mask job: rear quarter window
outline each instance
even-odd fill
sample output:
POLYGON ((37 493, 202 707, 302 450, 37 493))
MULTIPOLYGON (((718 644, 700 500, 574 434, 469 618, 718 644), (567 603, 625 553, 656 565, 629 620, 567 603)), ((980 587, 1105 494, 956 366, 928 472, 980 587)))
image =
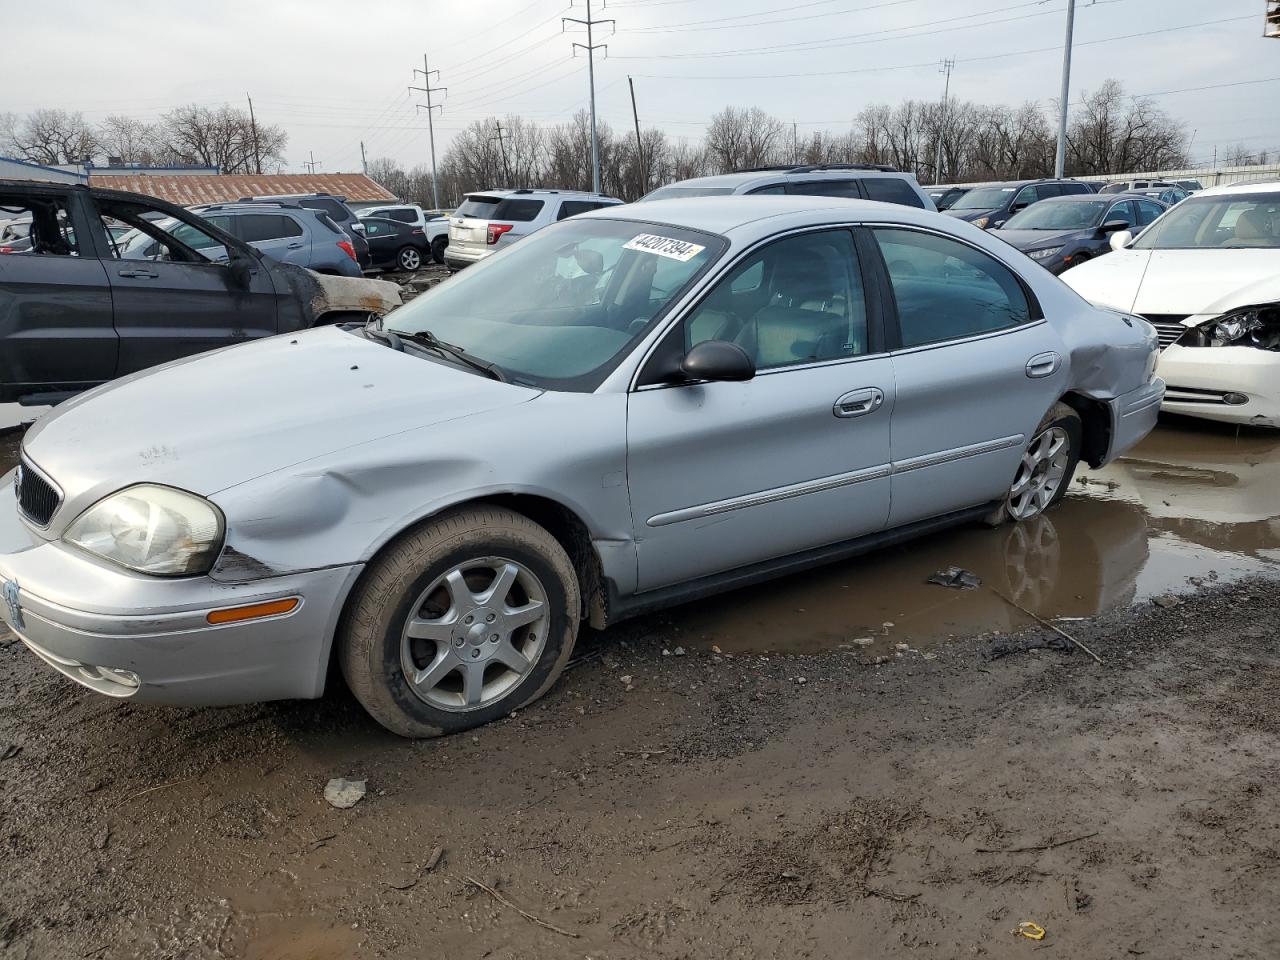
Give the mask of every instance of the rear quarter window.
POLYGON ((870 177, 863 180, 862 184, 868 199, 883 202, 891 203, 924 209, 925 205, 917 192, 905 180, 889 177, 870 177))
POLYGON ((493 219, 500 221, 529 222, 537 218, 544 205, 544 201, 533 199, 519 198, 521 199, 505 199, 499 202, 491 215, 493 219))

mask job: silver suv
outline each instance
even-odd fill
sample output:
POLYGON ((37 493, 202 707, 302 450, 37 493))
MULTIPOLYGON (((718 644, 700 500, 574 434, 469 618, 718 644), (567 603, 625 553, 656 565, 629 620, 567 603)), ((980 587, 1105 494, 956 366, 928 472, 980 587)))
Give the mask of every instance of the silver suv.
POLYGON ((467 195, 449 220, 448 244, 444 251, 445 262, 451 269, 458 270, 477 262, 551 223, 610 205, 620 205, 623 201, 600 194, 575 191, 528 189, 498 189, 467 195))
POLYGON ((657 189, 642 197, 640 201, 737 194, 802 195, 874 200, 935 211, 936 207, 911 174, 900 172, 889 166, 868 164, 823 164, 767 167, 740 172, 682 180, 657 189))

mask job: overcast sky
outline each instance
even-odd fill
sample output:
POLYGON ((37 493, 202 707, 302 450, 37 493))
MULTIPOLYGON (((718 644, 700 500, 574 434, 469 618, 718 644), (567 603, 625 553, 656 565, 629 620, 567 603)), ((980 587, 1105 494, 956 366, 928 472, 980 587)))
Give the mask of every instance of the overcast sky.
MULTIPOLYGON (((586 37, 561 34, 560 16, 586 17, 585 0, 428 0, 218 0, 206 4, 165 0, 60 0, 56 5, 0 0, 0 33, 6 62, 0 112, 55 107, 81 111, 92 121, 117 112, 153 119, 172 106, 188 103, 242 105, 250 92, 260 121, 281 125, 289 132, 288 168, 299 171, 312 150, 322 172, 360 170, 360 140, 372 158, 387 155, 408 166, 428 160, 425 115, 414 110, 421 97, 406 90, 425 50, 448 92, 436 124, 439 155, 457 130, 486 115, 516 113, 542 124, 562 122, 587 104, 587 62, 571 56, 571 43, 586 37)), ((952 97, 983 102, 1051 101, 1058 93, 1067 0, 661 0, 618 0, 592 13, 618 22, 598 29, 609 52, 595 65, 600 117, 619 129, 632 124, 626 76, 634 76, 641 123, 697 140, 708 116, 726 105, 759 106, 806 131, 819 127, 846 130, 852 117, 869 103, 942 96, 941 59, 954 58, 952 97)), ((1158 101, 1195 133, 1191 154, 1199 162, 1238 142, 1253 150, 1280 146, 1280 39, 1262 38, 1264 0, 1082 0, 1077 9, 1071 100, 1113 76, 1132 94, 1159 94, 1158 101)))

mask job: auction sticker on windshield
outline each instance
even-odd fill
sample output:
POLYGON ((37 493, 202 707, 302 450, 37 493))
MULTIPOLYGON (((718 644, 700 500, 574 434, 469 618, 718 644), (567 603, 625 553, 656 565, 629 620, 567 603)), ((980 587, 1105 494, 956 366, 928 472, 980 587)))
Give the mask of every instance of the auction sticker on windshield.
POLYGON ((658 235, 640 234, 624 245, 624 249, 651 253, 682 262, 687 262, 707 248, 705 246, 658 235))

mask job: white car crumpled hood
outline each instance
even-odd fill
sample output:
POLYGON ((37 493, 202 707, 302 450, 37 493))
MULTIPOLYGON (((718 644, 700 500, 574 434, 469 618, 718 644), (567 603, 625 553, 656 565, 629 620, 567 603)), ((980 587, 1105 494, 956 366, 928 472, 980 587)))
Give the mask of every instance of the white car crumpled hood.
POLYGON ((1120 250, 1065 272, 1063 280, 1091 303, 1141 315, 1212 316, 1240 306, 1280 300, 1280 249, 1234 249, 1202 250, 1120 250))
POLYGON ((402 432, 528 401, 540 395, 538 390, 502 383, 331 327, 266 339, 173 363, 113 382, 65 404, 37 422, 24 440, 24 450, 64 491, 67 508, 60 512, 59 525, 106 494, 128 485, 145 482, 165 484, 207 496, 225 488, 334 451, 402 432))

